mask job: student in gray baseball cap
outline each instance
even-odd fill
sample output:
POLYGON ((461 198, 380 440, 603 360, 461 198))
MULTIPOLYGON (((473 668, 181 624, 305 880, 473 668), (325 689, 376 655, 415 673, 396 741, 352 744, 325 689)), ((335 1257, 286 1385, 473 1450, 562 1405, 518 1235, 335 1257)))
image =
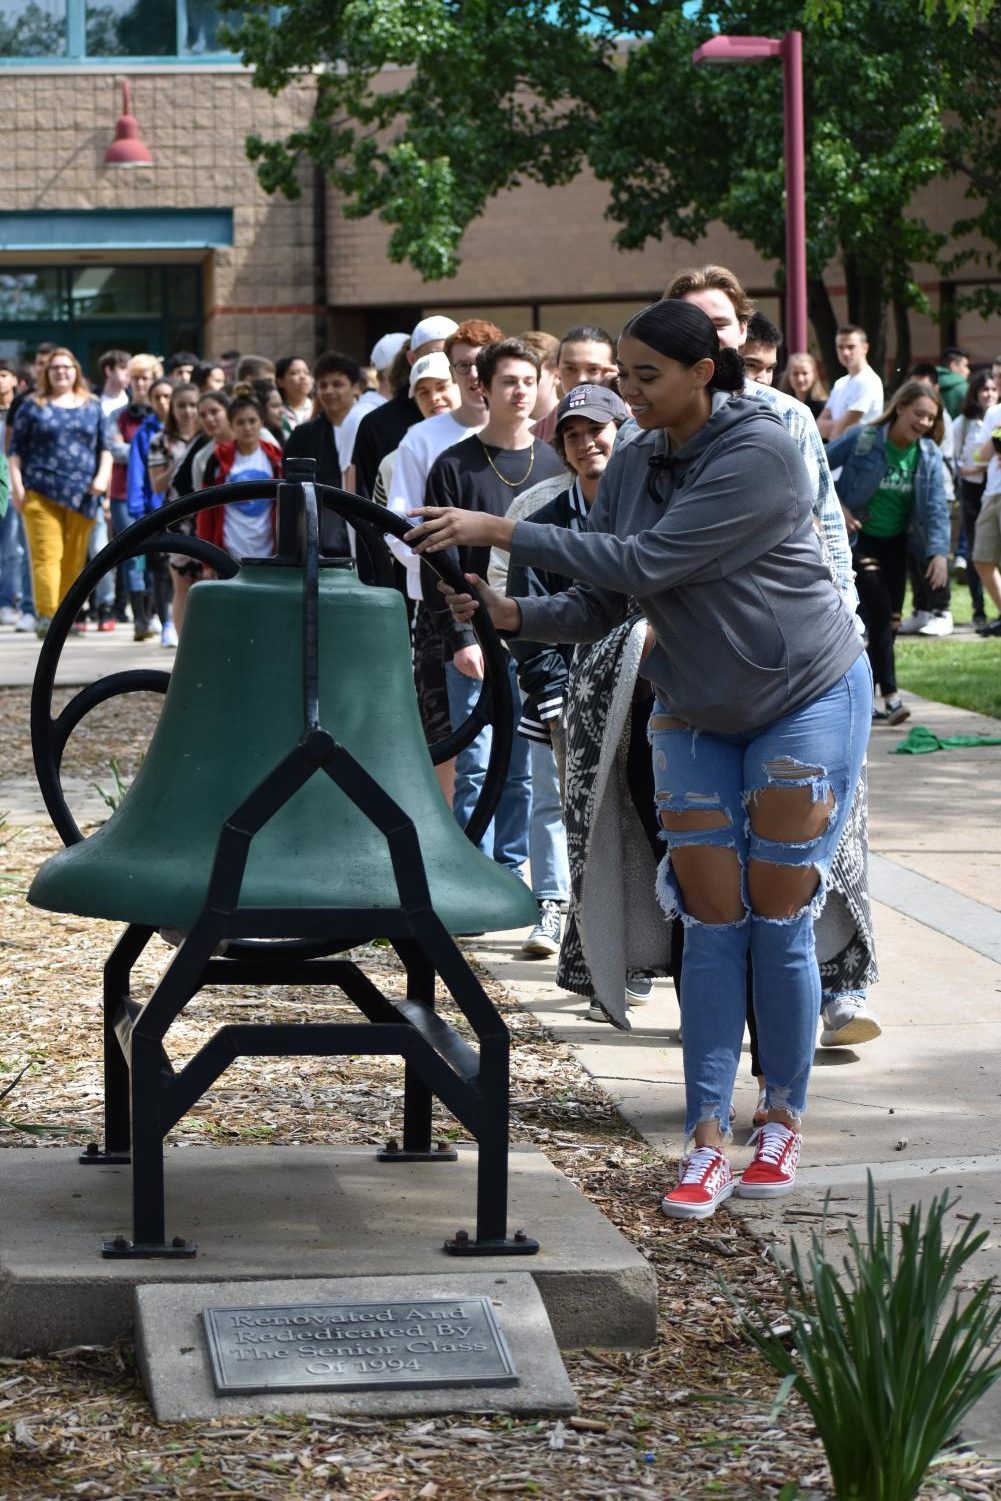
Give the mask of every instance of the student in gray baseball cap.
POLYGON ((630 418, 630 410, 618 394, 604 386, 585 384, 575 388, 562 398, 557 408, 555 428, 557 432, 571 417, 579 417, 606 425, 610 422, 621 423, 630 418))

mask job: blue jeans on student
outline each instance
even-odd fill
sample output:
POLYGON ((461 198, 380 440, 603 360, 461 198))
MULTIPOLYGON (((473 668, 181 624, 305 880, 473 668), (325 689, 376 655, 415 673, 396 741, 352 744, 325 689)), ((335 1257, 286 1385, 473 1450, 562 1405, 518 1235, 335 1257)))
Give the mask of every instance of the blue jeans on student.
POLYGON ((531 779, 530 858, 532 891, 538 901, 547 900, 568 901, 570 889, 569 868, 558 771, 553 749, 549 744, 529 740, 531 779))
POLYGON ((825 901, 826 881, 864 762, 871 725, 872 681, 867 658, 862 654, 839 682, 817 699, 753 733, 729 735, 660 727, 658 721, 672 711, 655 700, 650 731, 658 812, 719 811, 728 822, 720 828, 665 833, 668 853, 658 872, 658 893, 665 912, 684 924, 685 958, 681 1005, 686 1092, 686 1137, 691 1138, 698 1124, 715 1120, 726 1134, 745 1025, 747 955, 750 950, 754 981, 754 1005, 767 1105, 800 1118, 805 1108, 822 994, 812 926, 825 901), (740 862, 743 918, 733 923, 706 924, 685 912, 680 889, 670 867, 671 851, 692 845, 734 849, 740 862), (757 793, 769 787, 810 786, 815 803, 835 799, 826 830, 817 838, 799 843, 770 841, 752 832, 749 813, 757 793), (811 902, 788 919, 768 919, 751 911, 747 886, 748 860, 817 870, 821 882, 811 902))
MULTIPOLYGON (((129 594, 143 591, 149 586, 145 574, 144 557, 141 555, 118 564, 116 570, 116 605, 127 603, 129 594)), ((127 503, 124 499, 110 501, 111 509, 111 526, 112 536, 116 538, 132 524, 134 518, 130 516, 127 503)))
MULTIPOLYGON (((92 560, 108 543, 108 525, 103 508, 99 504, 88 542, 88 561, 92 560)), ((113 570, 101 578, 93 591, 93 600, 100 611, 111 611, 114 605, 115 591, 115 574, 113 570)))
MULTIPOLYGON (((487 855, 515 872, 520 872, 529 855, 529 825, 531 805, 531 784, 529 764, 529 742, 515 733, 507 776, 494 819, 488 827, 479 847, 487 855)), ((453 803, 454 816, 462 827, 468 822, 483 784, 493 731, 487 726, 457 758, 453 803)), ((444 665, 450 717, 453 729, 462 723, 478 699, 483 682, 465 676, 449 661, 444 665)), ((520 716, 521 704, 513 661, 509 661, 509 684, 516 723, 520 716)))
POLYGON ((18 604, 22 613, 34 615, 33 589, 29 549, 21 516, 9 502, 6 514, 0 521, 0 607, 14 608, 18 604))

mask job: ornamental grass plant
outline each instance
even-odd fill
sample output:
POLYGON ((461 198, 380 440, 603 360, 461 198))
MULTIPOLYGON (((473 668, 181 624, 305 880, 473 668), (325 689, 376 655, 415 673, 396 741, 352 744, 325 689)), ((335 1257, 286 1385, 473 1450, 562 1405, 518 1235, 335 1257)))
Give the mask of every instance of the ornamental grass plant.
POLYGON ((806 1256, 792 1244, 789 1270, 783 1272, 783 1315, 778 1321, 758 1304, 745 1314, 746 1335, 783 1380, 775 1406, 780 1407, 793 1391, 806 1403, 824 1448, 838 1501, 913 1501, 936 1457, 953 1438, 964 1415, 1001 1375, 1001 1300, 993 1277, 969 1290, 961 1281, 964 1270, 989 1236, 974 1215, 948 1240, 943 1223, 954 1202, 943 1192, 926 1210, 915 1204, 898 1227, 890 1204, 885 1215, 877 1206, 871 1173, 868 1180, 866 1244, 848 1227, 849 1251, 838 1264, 830 1259, 823 1233, 814 1233, 806 1256))

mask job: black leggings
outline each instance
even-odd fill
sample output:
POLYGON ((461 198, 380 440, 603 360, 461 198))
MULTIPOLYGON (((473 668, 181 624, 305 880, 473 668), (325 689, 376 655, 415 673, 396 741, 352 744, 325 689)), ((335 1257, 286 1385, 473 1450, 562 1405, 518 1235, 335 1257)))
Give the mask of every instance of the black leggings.
POLYGON ((982 615, 985 609, 983 584, 972 560, 972 552, 976 521, 980 512, 985 486, 983 482, 976 484, 960 476, 958 483, 959 495, 964 532, 966 538, 968 565, 966 571, 966 581, 969 588, 974 614, 982 615))
POLYGON ((868 633, 868 653, 874 680, 885 698, 892 696, 897 689, 894 655, 894 632, 902 611, 907 577, 906 534, 888 538, 870 537, 864 531, 858 534, 854 560, 856 581, 860 602, 860 612, 868 633))
MULTIPOLYGON (((653 706, 653 695, 633 701, 630 734, 627 755, 627 781, 630 797, 647 838, 656 863, 660 863, 664 850, 660 835, 660 826, 656 814, 656 800, 651 755, 648 739, 648 723, 653 706)), ((747 969, 747 1022, 750 1039, 751 1071, 756 1077, 761 1074, 756 1023, 753 1006, 753 974, 748 954, 747 969)), ((684 928, 680 919, 671 923, 671 972, 680 1004, 684 949, 684 928)))

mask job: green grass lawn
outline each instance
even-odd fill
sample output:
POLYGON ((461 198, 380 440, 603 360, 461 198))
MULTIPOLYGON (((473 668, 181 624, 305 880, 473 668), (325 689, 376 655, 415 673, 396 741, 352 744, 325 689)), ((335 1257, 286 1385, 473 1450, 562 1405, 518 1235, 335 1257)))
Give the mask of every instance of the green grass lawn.
POLYGON ((898 638, 895 649, 898 682, 902 688, 943 703, 1001 718, 1001 638, 912 638, 898 638))
MULTIPOLYGON (((898 682, 902 688, 943 703, 1001 718, 1001 638, 982 639, 965 633, 962 637, 931 638, 898 637, 895 648, 898 682)), ((953 583, 951 609, 957 623, 970 622, 972 611, 969 590, 961 583, 953 583)), ((911 599, 909 590, 904 610, 904 619, 911 613, 911 599)), ((988 606, 988 614, 993 616, 993 607, 988 606)))

